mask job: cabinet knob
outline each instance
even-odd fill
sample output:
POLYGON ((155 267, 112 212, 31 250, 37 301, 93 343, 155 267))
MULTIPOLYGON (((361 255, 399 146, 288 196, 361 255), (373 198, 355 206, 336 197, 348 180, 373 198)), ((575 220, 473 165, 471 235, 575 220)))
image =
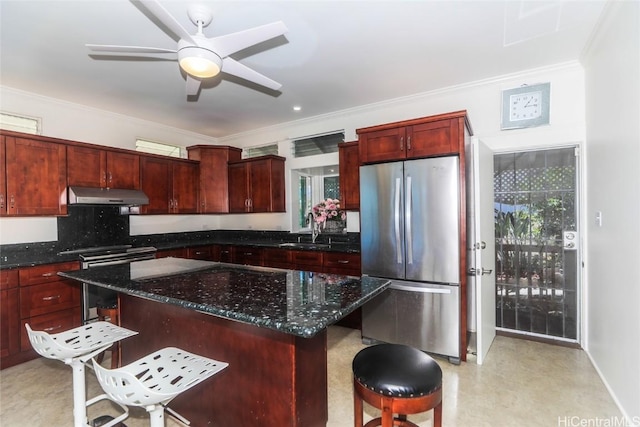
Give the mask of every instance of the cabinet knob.
POLYGON ((61 296, 59 295, 54 295, 52 296, 43 297, 42 300, 44 301, 50 301, 58 299, 60 299, 61 296))
POLYGON ((401 151, 404 150, 404 137, 401 137, 400 140, 400 149, 401 151))
POLYGON ((0 194, 0 208, 3 209, 4 209, 5 204, 4 195, 5 194, 0 194))
POLYGON ((407 150, 411 150, 411 136, 408 136, 407 141, 407 150))
POLYGON ((8 206, 12 209, 16 208, 15 207, 15 199, 14 195, 11 195, 10 198, 10 206, 8 206))

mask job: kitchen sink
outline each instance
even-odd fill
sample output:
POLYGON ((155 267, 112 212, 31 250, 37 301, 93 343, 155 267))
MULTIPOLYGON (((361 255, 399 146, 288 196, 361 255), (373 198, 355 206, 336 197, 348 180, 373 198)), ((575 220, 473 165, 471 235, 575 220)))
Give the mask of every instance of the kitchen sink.
POLYGON ((295 242, 291 242, 293 243, 282 243, 277 246, 281 247, 288 248, 313 249, 327 249, 331 247, 331 245, 329 244, 311 243, 295 242))

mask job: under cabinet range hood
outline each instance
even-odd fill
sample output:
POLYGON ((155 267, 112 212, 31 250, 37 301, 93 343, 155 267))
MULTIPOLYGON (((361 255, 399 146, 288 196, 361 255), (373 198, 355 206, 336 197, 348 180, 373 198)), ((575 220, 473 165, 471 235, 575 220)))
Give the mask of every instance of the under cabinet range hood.
POLYGON ((69 204, 105 205, 136 206, 149 204, 149 197, 141 190, 100 188, 88 187, 69 186, 69 204))

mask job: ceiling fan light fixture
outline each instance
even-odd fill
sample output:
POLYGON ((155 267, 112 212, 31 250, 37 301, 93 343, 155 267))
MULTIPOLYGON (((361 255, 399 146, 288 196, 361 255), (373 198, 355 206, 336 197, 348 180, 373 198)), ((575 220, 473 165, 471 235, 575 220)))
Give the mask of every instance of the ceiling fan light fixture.
POLYGON ((214 53, 204 48, 196 46, 181 48, 178 53, 180 66, 184 71, 192 76, 199 78, 209 78, 215 76, 220 73, 222 64, 221 58, 214 53))

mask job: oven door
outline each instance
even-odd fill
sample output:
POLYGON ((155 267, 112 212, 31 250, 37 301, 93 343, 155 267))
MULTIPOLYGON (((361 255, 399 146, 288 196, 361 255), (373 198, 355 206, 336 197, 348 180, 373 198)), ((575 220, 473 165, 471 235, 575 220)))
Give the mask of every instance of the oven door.
MULTIPOLYGON (((83 324, 93 322, 98 320, 97 307, 106 307, 117 306, 117 296, 118 292, 113 290, 104 288, 94 285, 82 283, 82 317, 83 324)), ((155 259, 155 253, 149 253, 140 255, 130 256, 124 259, 116 259, 94 260, 90 262, 82 262, 82 268, 86 269, 114 265, 127 264, 132 262, 151 259, 155 259)))

